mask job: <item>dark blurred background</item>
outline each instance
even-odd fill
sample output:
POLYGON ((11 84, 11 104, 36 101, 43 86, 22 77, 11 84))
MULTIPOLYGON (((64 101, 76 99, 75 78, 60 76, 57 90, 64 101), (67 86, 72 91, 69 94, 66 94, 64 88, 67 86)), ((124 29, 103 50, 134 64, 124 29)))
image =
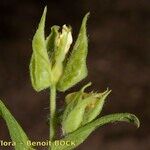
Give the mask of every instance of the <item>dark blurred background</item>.
MULTIPOLYGON (((135 114, 141 119, 141 127, 137 130, 134 126, 124 123, 112 124, 97 130, 77 149, 80 150, 150 150, 150 67, 150 0, 95 0, 91 1, 81 0, 72 1, 66 0, 51 0, 47 1, 29 0, 1 0, 0 3, 0 96, 16 118, 21 124, 32 140, 43 140, 48 139, 48 127, 46 123, 46 117, 49 111, 48 90, 38 93, 35 92, 31 86, 28 68, 32 51, 31 44, 32 38, 35 32, 45 4, 48 6, 48 11, 46 25, 46 30, 48 34, 52 25, 57 25, 70 24, 73 28, 73 34, 75 39, 81 24, 82 17, 89 11, 91 12, 90 18, 88 24, 89 44, 88 65, 89 73, 88 78, 68 92, 74 91, 82 86, 89 81, 93 82, 91 89, 98 91, 103 91, 108 87, 112 89, 112 93, 109 97, 102 114, 108 114, 118 112, 130 112, 135 114)), ((0 139, 9 140, 9 135, 4 121, 0 119, 0 139)), ((58 94, 58 106, 63 105, 64 94, 58 94)), ((12 148, 5 148, 9 150, 12 148)), ((0 149, 5 149, 1 147, 0 149)))

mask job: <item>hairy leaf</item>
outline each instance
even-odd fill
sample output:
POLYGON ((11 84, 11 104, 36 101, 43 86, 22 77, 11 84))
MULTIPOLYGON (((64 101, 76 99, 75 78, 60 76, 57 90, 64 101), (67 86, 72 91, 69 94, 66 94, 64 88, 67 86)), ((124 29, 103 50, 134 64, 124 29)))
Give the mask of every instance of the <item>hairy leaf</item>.
POLYGON ((15 148, 15 150, 33 150, 33 148, 27 145, 27 141, 29 140, 27 136, 21 127, 9 111, 0 99, 0 115, 5 121, 7 125, 12 141, 13 142, 15 142, 16 143, 15 148))
POLYGON ((109 123, 119 122, 122 121, 132 123, 138 127, 140 126, 140 123, 138 119, 135 115, 127 113, 120 113, 116 114, 113 114, 105 116, 102 117, 90 123, 89 123, 86 125, 71 133, 67 135, 62 139, 60 140, 67 141, 72 141, 76 144, 75 145, 69 146, 66 145, 62 146, 56 146, 53 142, 52 146, 52 150, 71 150, 73 149, 85 141, 88 136, 96 129, 99 127, 109 123))

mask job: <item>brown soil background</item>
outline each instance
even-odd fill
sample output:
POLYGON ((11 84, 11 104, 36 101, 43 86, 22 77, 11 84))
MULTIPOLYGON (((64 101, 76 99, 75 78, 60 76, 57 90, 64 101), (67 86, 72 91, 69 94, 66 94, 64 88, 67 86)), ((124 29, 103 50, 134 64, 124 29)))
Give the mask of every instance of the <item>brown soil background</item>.
MULTIPOLYGON (((60 0, 39 1, 35 0, 1 0, 0 3, 0 96, 16 118, 21 124, 32 140, 43 140, 48 138, 48 127, 45 122, 48 112, 48 90, 38 93, 32 89, 30 81, 28 68, 32 51, 31 44, 32 38, 35 31, 45 5, 48 5, 47 26, 47 33, 53 24, 60 25, 67 23, 73 27, 74 39, 75 39, 81 23, 82 18, 86 12, 90 11, 91 15, 88 24, 89 44, 88 65, 89 73, 88 78, 74 88, 72 88, 69 92, 76 90, 89 81, 94 82, 90 90, 102 91, 109 87, 113 91, 104 107, 103 114, 108 114, 118 112, 130 112, 135 114, 141 119, 141 126, 138 130, 131 125, 122 123, 110 125, 97 130, 77 149, 80 150, 150 150, 150 73, 150 0, 92 0, 94 1, 78 0, 74 1, 60 0)), ((1 118, 0 123, 0 139, 9 140, 9 135, 7 129, 3 120, 1 118)), ((58 94, 58 105, 61 106, 63 104, 64 94, 58 94)), ((5 149, 11 150, 10 147, 5 149)))

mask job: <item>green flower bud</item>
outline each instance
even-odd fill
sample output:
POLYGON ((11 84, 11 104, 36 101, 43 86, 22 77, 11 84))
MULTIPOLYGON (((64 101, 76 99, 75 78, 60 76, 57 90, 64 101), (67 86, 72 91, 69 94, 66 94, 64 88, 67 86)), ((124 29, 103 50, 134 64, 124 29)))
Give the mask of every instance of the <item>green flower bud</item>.
POLYGON ((72 39, 71 28, 66 26, 67 25, 63 25, 62 32, 63 33, 59 33, 59 35, 56 40, 56 45, 53 57, 54 61, 54 63, 52 67, 52 74, 54 75, 53 80, 54 83, 57 83, 59 79, 63 72, 63 62, 67 53, 68 52, 70 47, 72 43, 72 39))
POLYGON ((86 85, 78 92, 75 92, 70 94, 66 96, 66 105, 67 105, 63 115, 62 125, 63 133, 66 134, 67 134, 74 131, 80 127, 90 122, 96 118, 100 113, 103 107, 104 102, 110 91, 108 90, 103 93, 92 93, 94 92, 89 93, 85 93, 84 90, 87 87, 91 85, 91 83, 90 83, 86 85))

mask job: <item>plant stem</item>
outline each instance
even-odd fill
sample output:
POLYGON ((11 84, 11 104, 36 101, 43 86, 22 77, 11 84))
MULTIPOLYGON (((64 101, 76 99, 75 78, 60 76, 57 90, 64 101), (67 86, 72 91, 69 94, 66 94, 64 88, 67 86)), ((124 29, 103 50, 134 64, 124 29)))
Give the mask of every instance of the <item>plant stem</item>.
POLYGON ((50 89, 50 123, 49 121, 50 127, 50 133, 49 137, 50 135, 50 140, 53 141, 55 137, 56 130, 55 127, 56 129, 56 124, 55 119, 56 121, 55 117, 56 113, 56 89, 55 85, 53 86, 51 86, 50 89))

